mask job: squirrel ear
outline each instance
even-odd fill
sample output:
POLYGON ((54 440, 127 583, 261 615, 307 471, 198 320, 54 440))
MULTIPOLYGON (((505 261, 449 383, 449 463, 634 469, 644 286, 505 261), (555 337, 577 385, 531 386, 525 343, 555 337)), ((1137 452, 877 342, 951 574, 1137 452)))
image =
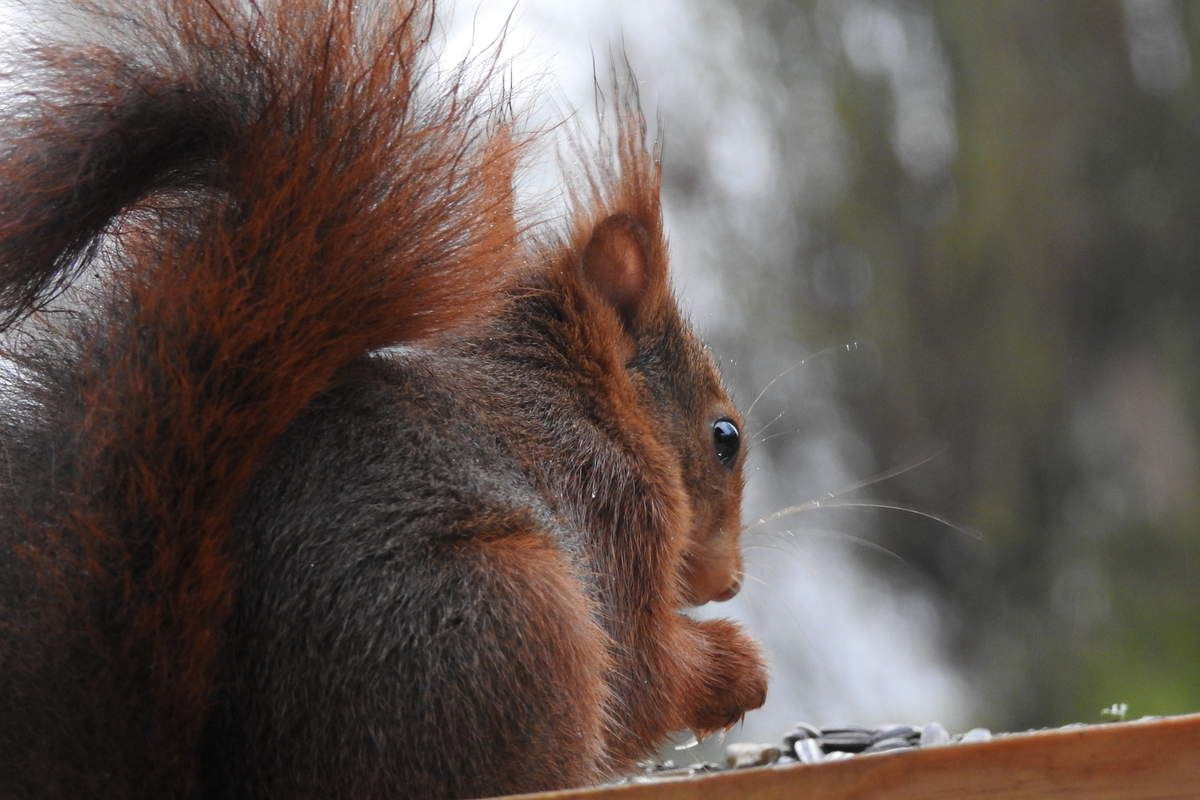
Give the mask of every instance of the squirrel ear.
POLYGON ((619 312, 627 324, 632 323, 651 292, 654 277, 649 233, 641 222, 631 215, 622 213, 609 216, 597 225, 582 255, 582 269, 585 276, 591 283, 619 312))

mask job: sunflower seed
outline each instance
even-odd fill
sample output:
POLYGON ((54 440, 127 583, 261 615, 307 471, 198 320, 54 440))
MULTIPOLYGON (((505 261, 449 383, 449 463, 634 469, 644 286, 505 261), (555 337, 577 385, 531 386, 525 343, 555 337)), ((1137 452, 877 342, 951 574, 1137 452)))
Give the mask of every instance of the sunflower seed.
POLYGON ((739 768, 768 765, 778 760, 782 753, 781 748, 773 745, 739 743, 726 746, 725 760, 728 767, 739 768))
POLYGON ((950 735, 944 726, 937 722, 930 722, 921 729, 919 740, 919 746, 924 747, 941 746, 951 743, 950 735))

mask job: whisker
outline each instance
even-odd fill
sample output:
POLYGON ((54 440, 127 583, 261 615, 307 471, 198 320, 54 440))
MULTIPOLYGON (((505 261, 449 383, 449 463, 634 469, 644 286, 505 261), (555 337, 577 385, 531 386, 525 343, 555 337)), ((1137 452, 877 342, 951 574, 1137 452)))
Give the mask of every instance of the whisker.
POLYGON ((834 352, 842 350, 848 352, 859 349, 858 342, 854 341, 839 345, 831 346, 800 360, 788 367, 768 381, 749 406, 744 415, 748 420, 756 406, 766 393, 777 381, 815 359, 826 356, 834 352))
POLYGON ((912 515, 939 523, 957 532, 976 540, 982 541, 985 537, 979 532, 966 526, 956 523, 940 515, 902 504, 846 501, 828 502, 821 500, 814 500, 802 504, 788 507, 762 518, 743 529, 750 530, 784 517, 822 509, 864 509, 889 510, 912 515))
POLYGON ((761 436, 766 433, 769 428, 776 423, 788 412, 785 408, 778 413, 772 420, 754 432, 756 435, 761 436))
MULTIPOLYGON (((773 553, 777 553, 792 559, 798 564, 805 567, 807 563, 803 558, 801 554, 792 549, 777 545, 767 544, 759 543, 761 544, 747 545, 743 547, 743 552, 748 553, 757 550, 769 551, 773 553)), ((754 579, 762 583, 762 579, 755 577, 754 579)), ((753 576, 746 575, 747 579, 753 576)))
POLYGON ((755 440, 755 443, 759 445, 776 438, 803 433, 805 430, 801 428, 791 430, 781 431, 755 440))
POLYGON ((770 588, 770 585, 764 580, 756 576, 748 574, 743 574, 743 579, 755 582, 766 588, 770 588))
POLYGON ((925 455, 911 462, 887 469, 837 491, 825 494, 825 499, 835 499, 858 490, 872 486, 886 481, 910 471, 917 469, 929 463, 944 454, 947 448, 944 444, 934 449, 925 455))
MULTIPOLYGON (((896 552, 878 543, 865 538, 842 532, 817 529, 805 529, 806 535, 816 538, 842 540, 885 555, 907 566, 909 562, 896 552)), ((781 547, 773 547, 769 545, 748 545, 743 549, 748 550, 757 547, 785 552, 798 557, 798 554, 781 547)), ((776 531, 772 533, 784 533, 791 535, 793 539, 798 538, 793 530, 776 531)))

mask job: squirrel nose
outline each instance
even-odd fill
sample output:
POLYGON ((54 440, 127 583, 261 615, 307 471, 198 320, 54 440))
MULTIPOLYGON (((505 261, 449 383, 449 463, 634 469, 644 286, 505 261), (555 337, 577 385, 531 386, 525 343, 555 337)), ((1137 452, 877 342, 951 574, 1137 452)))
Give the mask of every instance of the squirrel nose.
POLYGON ((742 580, 740 574, 734 578, 732 583, 723 591, 713 598, 715 602, 723 602, 731 599, 739 593, 742 584, 742 580))

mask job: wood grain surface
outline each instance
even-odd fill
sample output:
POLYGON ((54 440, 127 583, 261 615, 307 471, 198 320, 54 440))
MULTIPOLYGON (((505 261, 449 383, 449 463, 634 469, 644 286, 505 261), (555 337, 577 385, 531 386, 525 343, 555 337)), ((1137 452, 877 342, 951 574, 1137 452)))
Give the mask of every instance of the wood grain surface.
POLYGON ((1043 800, 1047 798, 1083 798, 1091 800, 1200 800, 1200 714, 1151 720, 1109 724, 1003 736, 987 742, 884 753, 815 765, 794 765, 748 769, 654 783, 521 795, 526 800, 745 800, 869 798, 883 800, 962 800, 966 798, 1005 798, 1009 800, 1043 800))

